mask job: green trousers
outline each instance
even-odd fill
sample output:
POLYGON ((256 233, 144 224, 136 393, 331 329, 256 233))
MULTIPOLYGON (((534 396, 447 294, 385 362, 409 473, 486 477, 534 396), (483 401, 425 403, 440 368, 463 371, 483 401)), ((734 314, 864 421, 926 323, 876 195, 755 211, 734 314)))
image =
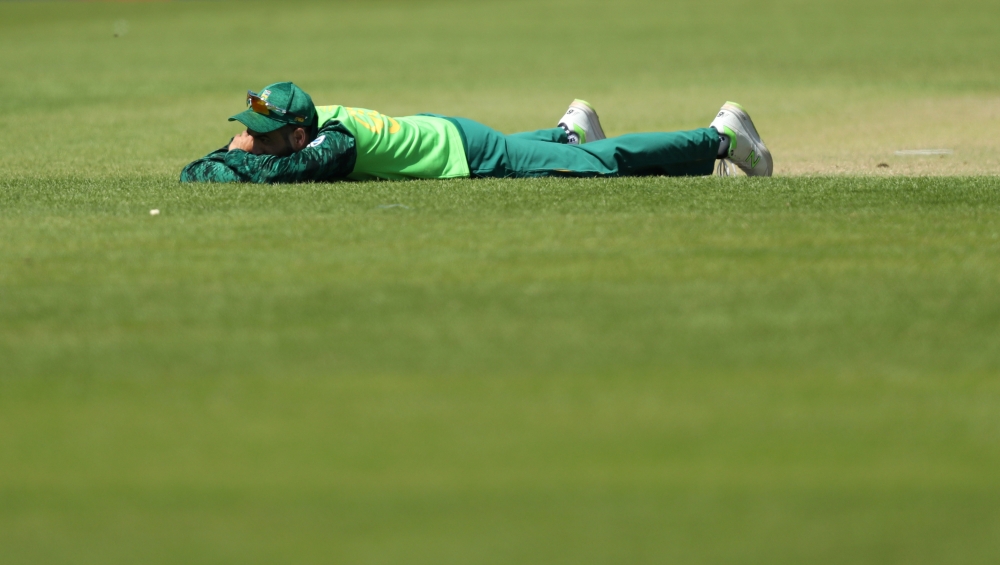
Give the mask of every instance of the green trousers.
POLYGON ((710 128, 675 132, 630 134, 579 145, 568 145, 565 131, 558 127, 534 132, 505 135, 477 122, 463 118, 447 118, 460 129, 472 177, 526 177, 571 176, 579 177, 664 175, 669 176, 711 175, 716 160, 720 139, 716 129, 710 128))

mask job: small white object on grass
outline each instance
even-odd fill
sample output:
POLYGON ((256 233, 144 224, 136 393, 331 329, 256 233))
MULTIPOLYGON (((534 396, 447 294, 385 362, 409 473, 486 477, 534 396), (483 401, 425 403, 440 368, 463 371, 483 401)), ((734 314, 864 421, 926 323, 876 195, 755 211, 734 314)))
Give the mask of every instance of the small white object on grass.
POLYGON ((152 216, 156 216, 160 214, 160 210, 158 209, 151 209, 148 213, 152 216))

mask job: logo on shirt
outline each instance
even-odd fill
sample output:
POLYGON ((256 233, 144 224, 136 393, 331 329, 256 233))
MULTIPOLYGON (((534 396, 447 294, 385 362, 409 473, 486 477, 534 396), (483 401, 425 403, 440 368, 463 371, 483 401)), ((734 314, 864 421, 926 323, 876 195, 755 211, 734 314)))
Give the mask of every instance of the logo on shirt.
POLYGON ((400 124, 393 118, 381 114, 375 111, 358 108, 345 107, 349 115, 353 117, 358 124, 372 132, 380 135, 385 128, 389 134, 394 134, 400 131, 400 124))
POLYGON ((325 139, 325 135, 321 135, 314 140, 310 143, 309 142, 308 147, 315 147, 321 144, 325 139))

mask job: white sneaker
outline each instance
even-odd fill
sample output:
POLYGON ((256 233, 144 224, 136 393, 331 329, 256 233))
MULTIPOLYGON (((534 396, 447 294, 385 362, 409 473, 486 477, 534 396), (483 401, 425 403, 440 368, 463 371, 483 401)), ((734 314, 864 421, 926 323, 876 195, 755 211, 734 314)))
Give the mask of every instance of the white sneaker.
POLYGON ((596 112, 590 104, 584 100, 576 99, 571 104, 566 112, 557 125, 567 131, 570 144, 583 144, 589 142, 601 140, 606 138, 596 112))
POLYGON ((729 172, 728 160, 749 176, 771 176, 773 171, 773 161, 771 155, 759 135, 749 115, 739 104, 727 101, 711 124, 720 134, 728 136, 730 140, 728 159, 722 159, 717 173, 724 175, 722 171, 729 172))

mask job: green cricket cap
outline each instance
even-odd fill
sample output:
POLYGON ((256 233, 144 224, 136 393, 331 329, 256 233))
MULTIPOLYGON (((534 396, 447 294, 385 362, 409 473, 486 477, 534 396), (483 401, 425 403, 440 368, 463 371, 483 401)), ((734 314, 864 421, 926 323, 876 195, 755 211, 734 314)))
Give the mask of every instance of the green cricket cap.
POLYGON ((279 82, 267 86, 257 93, 261 99, 277 109, 267 109, 269 114, 265 115, 250 108, 229 118, 229 121, 239 121, 252 131, 263 133, 273 131, 289 124, 307 127, 316 124, 316 114, 315 107, 310 96, 299 87, 290 82, 279 82), (285 110, 283 114, 278 109, 285 110))

